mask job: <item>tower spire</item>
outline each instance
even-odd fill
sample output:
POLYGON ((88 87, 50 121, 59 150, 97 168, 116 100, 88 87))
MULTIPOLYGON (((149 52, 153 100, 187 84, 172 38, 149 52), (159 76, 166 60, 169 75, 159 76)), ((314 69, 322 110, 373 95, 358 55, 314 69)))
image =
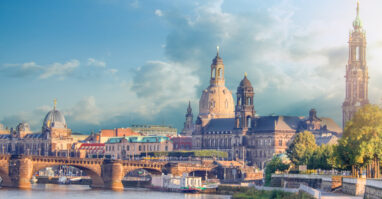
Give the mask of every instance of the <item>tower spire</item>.
POLYGON ((189 104, 187 110, 187 114, 192 114, 192 110, 191 105, 189 100, 189 104))
POLYGON ((215 47, 217 48, 217 57, 219 57, 219 46, 215 47))
POLYGON ((357 7, 356 11, 357 13, 356 18, 353 23, 353 26, 355 30, 359 30, 362 29, 362 25, 363 25, 361 20, 360 17, 359 12, 360 14, 360 5, 359 0, 357 0, 357 7))
POLYGON ((54 110, 56 110, 57 100, 55 97, 54 102, 54 110))
POLYGON ((360 6, 359 0, 357 0, 357 16, 359 16, 359 4, 360 6))

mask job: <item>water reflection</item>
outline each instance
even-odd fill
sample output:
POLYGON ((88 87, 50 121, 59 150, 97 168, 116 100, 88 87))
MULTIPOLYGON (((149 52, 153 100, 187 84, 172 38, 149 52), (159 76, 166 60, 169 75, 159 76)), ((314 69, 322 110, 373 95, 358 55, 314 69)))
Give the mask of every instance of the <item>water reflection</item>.
POLYGON ((31 190, 24 190, 12 189, 0 188, 0 198, 13 199, 18 199, 22 198, 29 199, 83 199, 81 198, 91 199, 148 199, 152 198, 157 199, 221 199, 227 199, 232 198, 229 196, 218 195, 198 194, 186 194, 180 193, 160 192, 156 192, 148 189, 140 188, 127 188, 122 192, 115 192, 108 190, 104 190, 100 189, 98 190, 92 189, 86 185, 66 185, 44 184, 34 184, 31 190))

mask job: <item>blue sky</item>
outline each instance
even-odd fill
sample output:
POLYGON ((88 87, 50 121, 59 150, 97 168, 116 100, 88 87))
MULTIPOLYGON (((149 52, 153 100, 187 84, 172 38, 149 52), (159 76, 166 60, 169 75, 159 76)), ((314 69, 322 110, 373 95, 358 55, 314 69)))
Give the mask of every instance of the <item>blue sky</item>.
MULTIPOLYGON (((333 117, 341 126, 341 105, 344 99, 344 75, 347 58, 347 43, 352 21, 355 17, 356 0, 318 1, 290 0, 237 0, 233 1, 212 0, 190 1, 168 0, 159 1, 149 0, 34 0, 1 0, 0 8, 0 123, 11 127, 22 121, 30 123, 35 132, 40 130, 44 116, 52 107, 54 97, 58 99, 58 109, 64 113, 69 127, 76 132, 88 132, 106 128, 125 127, 135 123, 164 124, 181 128, 188 100, 192 102, 195 116, 198 111, 198 100, 203 89, 208 86, 209 67, 219 44, 225 65, 226 86, 234 92, 245 71, 255 88, 255 109, 259 115, 279 114, 305 116, 312 107, 317 108, 319 116, 333 117)), ((361 1, 361 15, 368 38, 368 62, 370 74, 369 96, 372 103, 380 104, 382 95, 381 81, 382 69, 378 66, 382 61, 382 29, 378 20, 382 17, 379 11, 382 2, 375 0, 361 1)))

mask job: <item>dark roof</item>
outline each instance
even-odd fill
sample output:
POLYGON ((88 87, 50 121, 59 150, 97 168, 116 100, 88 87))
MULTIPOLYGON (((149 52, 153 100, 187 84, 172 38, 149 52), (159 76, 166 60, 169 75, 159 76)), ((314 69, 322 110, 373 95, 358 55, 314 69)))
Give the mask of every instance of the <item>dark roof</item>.
POLYGON ((246 77, 245 75, 243 80, 241 80, 240 85, 240 87, 251 88, 252 88, 251 82, 247 79, 247 75, 246 77))
POLYGON ((299 125, 301 120, 299 117, 295 116, 263 116, 256 119, 256 124, 254 128, 254 132, 265 132, 284 131, 296 131, 299 129, 299 125))
POLYGON ((43 138, 43 135, 39 133, 33 133, 25 135, 23 139, 38 139, 43 138))
POLYGON ((333 135, 329 136, 317 136, 315 137, 316 141, 316 144, 320 146, 320 145, 327 144, 336 144, 338 141, 338 137, 337 137, 333 135))
POLYGON ((9 134, 0 134, 0 139, 10 139, 11 137, 11 135, 9 134))
POLYGON ((329 118, 320 118, 322 122, 322 126, 326 125, 328 130, 334 132, 338 133, 342 133, 342 129, 333 119, 329 118))
POLYGON ((233 130, 235 123, 235 119, 233 118, 220 118, 218 119, 211 119, 207 125, 206 126, 204 130, 205 132, 209 132, 213 131, 217 132, 222 131, 228 131, 233 130))

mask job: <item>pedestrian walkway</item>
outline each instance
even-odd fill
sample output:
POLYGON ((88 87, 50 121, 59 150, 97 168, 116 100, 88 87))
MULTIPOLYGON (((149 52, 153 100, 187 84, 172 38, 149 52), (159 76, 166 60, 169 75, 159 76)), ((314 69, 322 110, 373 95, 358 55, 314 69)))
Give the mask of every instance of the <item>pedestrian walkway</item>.
POLYGON ((364 197, 360 196, 352 196, 341 193, 339 193, 325 192, 321 191, 321 199, 361 199, 364 197))

